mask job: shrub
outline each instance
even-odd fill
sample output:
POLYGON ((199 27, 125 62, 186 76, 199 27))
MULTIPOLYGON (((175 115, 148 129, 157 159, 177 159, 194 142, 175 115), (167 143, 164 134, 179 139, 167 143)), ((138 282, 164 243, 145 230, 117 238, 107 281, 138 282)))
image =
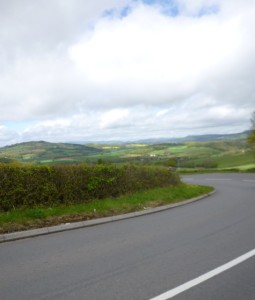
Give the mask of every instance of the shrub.
POLYGON ((52 166, 30 166, 10 165, 2 164, 0 167, 0 210, 6 211, 20 207, 28 207, 53 206, 61 204, 72 204, 76 203, 87 202, 93 199, 100 199, 108 197, 116 197, 124 194, 155 187, 164 187, 178 184, 180 180, 177 174, 170 172, 167 168, 145 167, 130 165, 126 165, 119 167, 111 165, 98 165, 94 166, 82 165, 52 166))

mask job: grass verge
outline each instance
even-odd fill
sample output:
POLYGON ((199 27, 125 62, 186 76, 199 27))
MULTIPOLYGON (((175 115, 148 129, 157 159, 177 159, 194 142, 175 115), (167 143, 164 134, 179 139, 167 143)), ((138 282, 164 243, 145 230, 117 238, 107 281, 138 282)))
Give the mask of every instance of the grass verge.
POLYGON ((200 186, 184 184, 181 184, 177 186, 165 188, 156 188, 123 196, 116 198, 110 198, 98 200, 94 200, 88 203, 65 206, 61 206, 45 208, 39 208, 28 209, 26 208, 13 210, 8 212, 0 212, 0 233, 5 233, 17 231, 56 225, 69 222, 74 222, 127 213, 142 210, 146 208, 159 206, 179 202, 211 192, 214 188, 206 186, 200 186))

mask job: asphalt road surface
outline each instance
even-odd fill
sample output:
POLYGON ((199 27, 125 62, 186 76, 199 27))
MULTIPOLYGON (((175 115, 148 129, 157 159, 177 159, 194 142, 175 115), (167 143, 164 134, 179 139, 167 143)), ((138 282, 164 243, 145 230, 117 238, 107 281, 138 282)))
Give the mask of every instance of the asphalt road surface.
POLYGON ((97 226, 5 243, 0 244, 0 300, 56 299, 123 300, 144 300, 155 299, 160 300, 173 298, 178 300, 195 299, 225 299, 234 300, 255 299, 255 174, 213 174, 209 175, 195 175, 184 177, 185 181, 196 184, 214 185, 217 192, 211 197, 183 206, 157 213, 97 226), (176 297, 170 294, 177 291, 176 297))

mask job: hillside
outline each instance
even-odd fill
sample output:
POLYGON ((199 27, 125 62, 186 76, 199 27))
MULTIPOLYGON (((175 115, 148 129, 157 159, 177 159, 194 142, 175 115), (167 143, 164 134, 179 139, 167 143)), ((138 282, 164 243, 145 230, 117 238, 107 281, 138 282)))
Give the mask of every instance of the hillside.
POLYGON ((86 157, 88 155, 101 153, 103 151, 94 147, 82 145, 63 143, 51 143, 43 141, 33 141, 29 142, 26 142, 0 148, 0 159, 4 160, 11 159, 23 162, 38 163, 55 163, 72 162, 83 161, 86 157))

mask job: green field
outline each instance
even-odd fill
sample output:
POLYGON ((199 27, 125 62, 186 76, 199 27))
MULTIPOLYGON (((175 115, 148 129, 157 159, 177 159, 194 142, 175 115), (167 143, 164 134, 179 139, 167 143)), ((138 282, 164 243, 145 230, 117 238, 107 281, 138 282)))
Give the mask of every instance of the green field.
POLYGON ((155 144, 151 143, 93 144, 82 145, 74 144, 48 143, 44 141, 23 143, 6 147, 0 148, 0 162, 7 162, 16 161, 21 163, 54 165, 61 164, 78 164, 82 163, 93 164, 106 164, 111 163, 115 164, 132 163, 146 165, 160 165, 165 166, 173 164, 181 170, 208 169, 218 170, 227 169, 234 169, 245 170, 251 168, 255 168, 255 151, 247 144, 246 138, 242 137, 238 139, 210 141, 198 141, 174 143, 161 143, 155 144))

